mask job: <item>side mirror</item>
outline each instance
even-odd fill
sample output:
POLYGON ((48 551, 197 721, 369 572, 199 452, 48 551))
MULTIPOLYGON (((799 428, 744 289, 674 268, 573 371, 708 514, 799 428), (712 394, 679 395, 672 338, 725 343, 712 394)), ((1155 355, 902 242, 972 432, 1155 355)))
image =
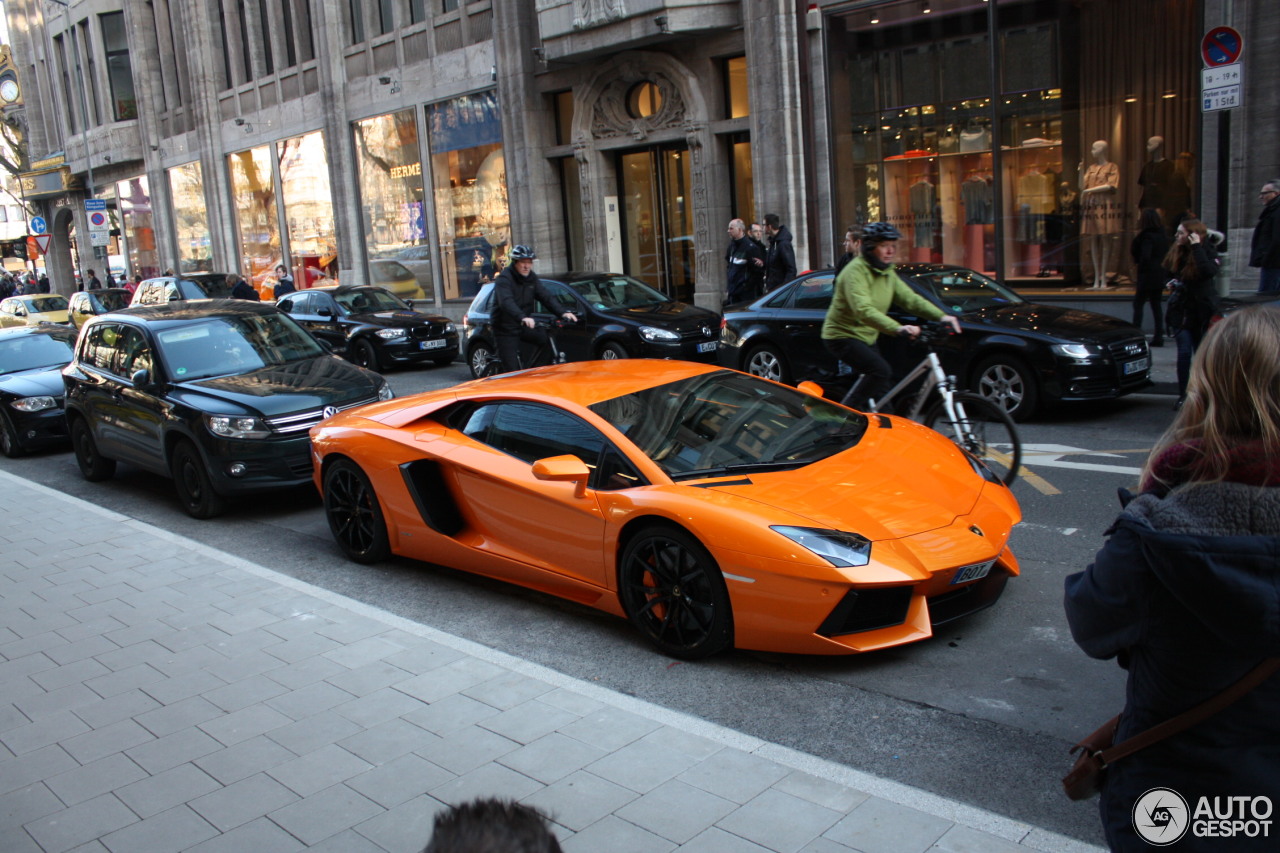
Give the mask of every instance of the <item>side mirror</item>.
POLYGON ((152 376, 150 370, 144 368, 136 371, 131 375, 130 379, 135 388, 146 388, 152 385, 152 376))
POLYGON ((330 307, 326 306, 319 308, 317 312, 318 316, 328 318, 332 318, 334 315, 334 313, 330 307))
POLYGON ((822 387, 819 383, 809 380, 805 380, 798 384, 797 389, 803 392, 820 398, 824 396, 824 391, 822 387))
POLYGON ((335 350, 332 342, 324 338, 317 337, 314 338, 317 342, 326 352, 331 353, 335 350))
POLYGON ((543 481, 572 482, 576 486, 574 496, 580 498, 585 496, 587 482, 590 476, 591 472, 587 465, 578 457, 571 455, 566 455, 538 460, 531 466, 534 477, 543 481))

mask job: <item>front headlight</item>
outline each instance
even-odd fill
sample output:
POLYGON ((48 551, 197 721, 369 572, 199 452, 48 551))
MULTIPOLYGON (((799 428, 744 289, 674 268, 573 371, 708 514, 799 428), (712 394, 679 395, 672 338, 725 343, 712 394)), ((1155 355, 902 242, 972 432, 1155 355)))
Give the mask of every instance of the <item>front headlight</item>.
POLYGON ((1056 344, 1049 347, 1055 354, 1071 358, 1080 359, 1087 359, 1099 356, 1103 353, 1102 347, 1096 345, 1074 344, 1056 344))
POLYGON ((206 415, 205 420, 208 428, 213 434, 224 438, 247 439, 257 439, 269 437, 272 433, 268 426, 260 418, 252 417, 206 415))
POLYGON ((54 408, 58 405, 57 398, 50 396, 32 396, 34 397, 21 398, 10 402, 11 407, 22 412, 32 413, 54 408))
POLYGON ((456 330, 454 323, 450 322, 445 325, 443 332, 446 335, 454 333, 456 330))
POLYGON ((376 335, 383 339, 393 339, 403 337, 407 334, 407 330, 400 328, 388 328, 376 330, 376 335))
POLYGON ((669 330, 651 326, 641 326, 638 331, 642 338, 648 341, 674 341, 679 340, 679 335, 669 330))
POLYGON ((864 566, 869 563, 872 542, 864 537, 851 533, 829 529, 783 526, 771 526, 771 529, 786 537, 802 547, 824 558, 834 566, 841 567, 855 567, 864 566))
POLYGON ((388 383, 384 382, 378 389, 378 400, 383 401, 393 399, 395 395, 388 383))

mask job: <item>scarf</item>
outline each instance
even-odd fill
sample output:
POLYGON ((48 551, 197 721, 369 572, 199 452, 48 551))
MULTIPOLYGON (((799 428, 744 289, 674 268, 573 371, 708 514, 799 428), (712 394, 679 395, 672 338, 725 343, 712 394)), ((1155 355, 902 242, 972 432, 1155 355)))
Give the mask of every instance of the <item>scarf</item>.
MULTIPOLYGON (((1142 483, 1141 492, 1153 491, 1163 495, 1178 486, 1191 481, 1206 468, 1202 440, 1194 439, 1165 448, 1155 460, 1147 479, 1142 483)), ((1269 454, 1261 441, 1250 441, 1232 447, 1228 453, 1226 473, 1222 479, 1229 482, 1258 486, 1280 486, 1280 456, 1269 454)))

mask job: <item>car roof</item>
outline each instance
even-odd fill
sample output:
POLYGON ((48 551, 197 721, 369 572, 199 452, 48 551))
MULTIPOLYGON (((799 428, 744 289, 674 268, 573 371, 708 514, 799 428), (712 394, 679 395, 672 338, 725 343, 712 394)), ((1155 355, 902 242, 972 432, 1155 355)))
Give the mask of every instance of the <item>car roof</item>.
POLYGON ((101 295, 107 293, 114 293, 129 294, 128 289, 123 287, 112 287, 108 288, 103 288, 95 290, 79 290, 71 295, 88 294, 101 295))
POLYGON ((4 327, 0 327, 0 338, 27 336, 40 334, 54 336, 64 334, 73 338, 77 335, 76 330, 67 325, 54 323, 43 323, 36 325, 31 325, 4 327))
POLYGON ((310 291, 316 291, 334 294, 358 291, 377 290, 393 295, 389 290, 378 285, 368 284, 357 285, 345 284, 338 284, 336 285, 324 285, 307 288, 295 292, 295 294, 301 294, 310 291))
POLYGON ((88 323, 96 324, 108 318, 128 318, 152 325, 180 324, 186 322, 221 317, 256 316, 272 314, 283 314, 274 305, 247 300, 227 299, 180 301, 155 305, 135 306, 115 311, 90 319, 88 323))

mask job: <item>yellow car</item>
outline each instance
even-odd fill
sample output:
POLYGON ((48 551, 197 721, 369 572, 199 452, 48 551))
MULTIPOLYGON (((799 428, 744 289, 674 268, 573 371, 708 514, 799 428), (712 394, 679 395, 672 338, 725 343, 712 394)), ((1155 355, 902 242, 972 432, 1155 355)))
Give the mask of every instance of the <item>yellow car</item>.
POLYGON ((80 328, 88 318, 101 314, 123 309, 128 307, 132 298, 132 292, 124 287, 77 292, 71 295, 68 308, 70 322, 76 329, 80 328))
POLYGON ((27 294, 9 297, 0 302, 0 327, 9 327, 29 325, 36 325, 42 322, 69 323, 68 303, 66 298, 58 294, 27 294))
POLYGON ((404 300, 422 300, 426 297, 414 273, 398 261, 390 260, 374 260, 370 262, 371 274, 371 283, 384 288, 404 300))

